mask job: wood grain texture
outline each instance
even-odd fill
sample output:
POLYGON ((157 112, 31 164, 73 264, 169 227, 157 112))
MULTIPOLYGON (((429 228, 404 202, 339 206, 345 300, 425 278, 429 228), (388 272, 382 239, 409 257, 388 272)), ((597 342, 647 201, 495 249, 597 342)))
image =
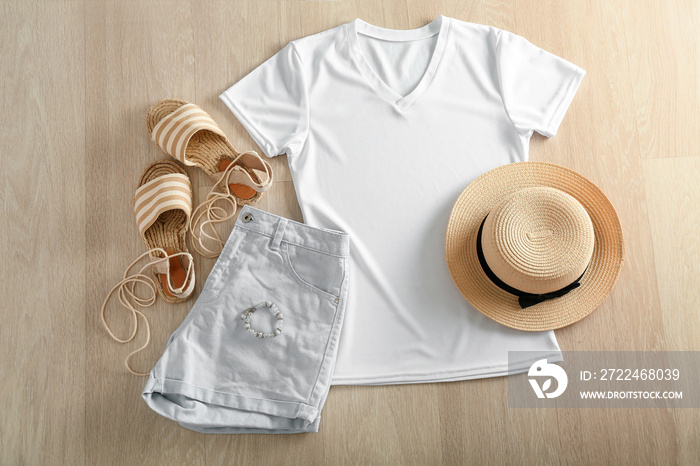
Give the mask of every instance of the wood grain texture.
MULTIPOLYGON (((148 140, 144 113, 157 100, 170 97, 195 102, 211 113, 240 150, 255 148, 252 140, 218 98, 218 94, 293 40, 359 18, 388 28, 416 28, 440 14, 510 30, 588 70, 556 138, 532 138, 530 159, 551 161, 575 169, 599 185, 617 208, 626 238, 626 263, 614 292, 594 314, 556 333, 563 350, 700 350, 700 224, 698 82, 700 5, 696 0, 586 1, 487 0, 325 1, 270 0, 8 1, 0 2, 0 179, 2 190, 1 251, 6 260, 0 274, 3 298, 0 339, 0 464, 376 464, 696 464, 700 453, 700 410, 638 409, 509 409, 506 378, 450 383, 376 387, 332 387, 324 410, 320 433, 288 436, 204 435, 189 431, 153 413, 139 397, 144 380, 127 374, 122 359, 143 341, 143 332, 131 344, 112 343, 100 325, 99 308, 106 293, 132 259, 145 250, 133 220, 132 199, 138 177, 148 163, 167 156, 148 140)), ((169 336, 186 315, 192 302, 169 306, 161 301, 145 311, 152 325, 152 344, 133 360, 137 368, 146 369, 158 359, 169 336)), ((302 220, 285 157, 272 159, 276 181, 257 207, 297 220, 302 220)), ((195 203, 205 197, 212 183, 201 170, 187 168, 195 187, 195 203)), ((129 332, 129 318, 112 304, 106 316, 121 336, 129 332)), ((197 258, 198 292, 215 261, 197 258)), ((231 230, 231 222, 220 227, 224 236, 231 230)))
POLYGON ((86 266, 85 117, 84 5, 80 2, 64 2, 47 4, 2 2, 0 7, 0 80, 2 87, 0 102, 0 175, 2 190, 2 220, 0 228, 0 253, 3 265, 0 272, 2 321, 0 330, 0 460, 29 464, 53 463, 78 464, 85 462, 86 346, 86 266))
POLYGON ((698 101, 700 89, 698 78, 698 59, 700 55, 697 38, 700 21, 700 2, 693 0, 682 0, 671 2, 652 0, 630 2, 621 15, 625 25, 625 37, 627 44, 627 58, 631 73, 630 83, 635 107, 635 119, 638 130, 638 143, 642 158, 688 157, 698 155, 697 136, 700 132, 700 119, 698 115, 698 101))
MULTIPOLYGON (((700 191, 697 186, 697 175, 700 171, 700 157, 662 158, 645 160, 643 166, 645 177, 646 194, 650 217, 654 220, 650 225, 654 246, 654 255, 657 266, 657 280, 660 298, 660 312, 668 350, 689 351, 700 351, 698 332, 700 328, 700 243, 697 238, 700 227, 700 191)), ((693 410, 679 410, 673 413, 673 426, 686 425, 676 431, 677 458, 680 462, 690 464, 698 461, 697 449, 700 437, 700 424, 693 410)))
POLYGON ((654 254, 657 272, 656 276, 660 298, 660 311, 665 337, 669 350, 700 350, 700 342, 697 337, 700 321, 700 243, 697 236, 700 231, 700 191, 697 186, 700 169, 700 157, 686 157, 674 160, 668 159, 645 160, 643 166, 645 178, 646 194, 649 215, 655 220, 650 223, 651 234, 654 241, 654 254), (682 261, 669 261, 670 257, 683 257, 682 261), (664 177, 657 176, 658 173, 665 173, 664 177))

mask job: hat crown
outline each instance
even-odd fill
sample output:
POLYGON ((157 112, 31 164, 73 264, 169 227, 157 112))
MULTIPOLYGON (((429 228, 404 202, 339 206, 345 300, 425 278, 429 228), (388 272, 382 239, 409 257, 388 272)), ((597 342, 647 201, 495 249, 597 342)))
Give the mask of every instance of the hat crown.
POLYGON ((510 194, 492 209, 483 225, 482 246, 484 257, 489 267, 497 277, 510 286, 524 292, 537 294, 548 293, 562 289, 575 281, 583 274, 591 260, 594 246, 594 229, 586 209, 571 195, 552 187, 532 187, 518 190, 510 194))

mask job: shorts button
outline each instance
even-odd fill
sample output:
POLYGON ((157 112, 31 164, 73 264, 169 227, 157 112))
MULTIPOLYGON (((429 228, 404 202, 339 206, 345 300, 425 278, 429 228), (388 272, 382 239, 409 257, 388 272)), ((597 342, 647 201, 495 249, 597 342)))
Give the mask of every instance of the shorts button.
POLYGON ((248 223, 252 221, 253 220, 253 216, 249 213, 245 213, 242 217, 242 221, 245 223, 248 223))

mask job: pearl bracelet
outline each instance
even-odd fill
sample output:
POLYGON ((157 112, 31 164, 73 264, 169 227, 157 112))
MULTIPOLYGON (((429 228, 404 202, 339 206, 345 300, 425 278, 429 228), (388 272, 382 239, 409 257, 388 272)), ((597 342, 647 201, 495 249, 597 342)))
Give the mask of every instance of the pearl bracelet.
POLYGON ((245 323, 245 329, 259 338, 273 338, 281 334, 284 320, 282 315, 275 304, 268 301, 260 303, 253 307, 246 310, 241 316, 245 323), (269 308, 272 313, 277 316, 277 323, 275 328, 272 333, 267 333, 254 330, 251 326, 251 318, 255 311, 263 307, 269 308))

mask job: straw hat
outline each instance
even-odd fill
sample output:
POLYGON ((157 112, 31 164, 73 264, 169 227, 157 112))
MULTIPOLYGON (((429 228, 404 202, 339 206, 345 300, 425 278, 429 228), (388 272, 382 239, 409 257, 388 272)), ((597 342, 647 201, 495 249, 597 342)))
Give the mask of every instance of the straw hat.
POLYGON ((505 165, 485 173, 466 187, 454 205, 447 229, 445 250, 447 263, 452 278, 462 294, 474 307, 488 317, 506 326, 526 331, 542 331, 564 327, 582 319, 596 309, 611 291, 618 277, 624 258, 624 245, 621 225, 613 206, 599 188, 576 172, 554 164, 538 162, 523 162, 505 165))

